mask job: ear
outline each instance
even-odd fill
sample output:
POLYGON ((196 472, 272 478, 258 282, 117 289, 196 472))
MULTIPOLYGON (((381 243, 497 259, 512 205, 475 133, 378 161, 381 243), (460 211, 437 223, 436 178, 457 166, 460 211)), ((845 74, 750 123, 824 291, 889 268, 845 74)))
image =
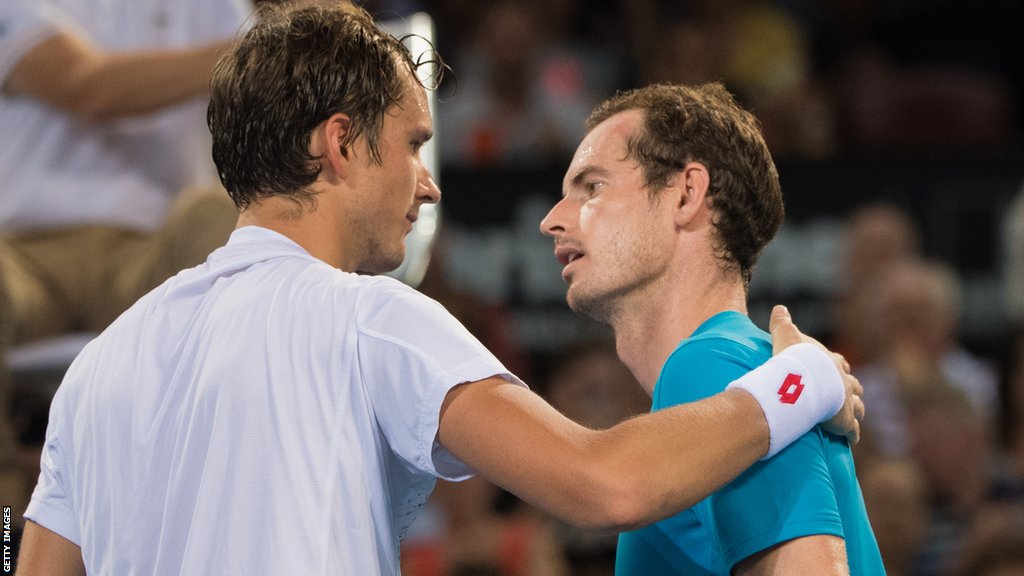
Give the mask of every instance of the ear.
POLYGON ((689 162, 676 174, 670 184, 675 192, 673 196, 677 202, 674 215, 676 225, 682 228, 690 227, 700 222, 709 215, 710 207, 707 202, 710 177, 706 166, 698 162, 689 162))
POLYGON ((310 153, 321 160, 321 177, 332 179, 343 179, 348 176, 351 164, 355 157, 350 145, 346 147, 343 143, 351 128, 351 119, 347 114, 337 113, 330 117, 315 129, 310 141, 310 153))

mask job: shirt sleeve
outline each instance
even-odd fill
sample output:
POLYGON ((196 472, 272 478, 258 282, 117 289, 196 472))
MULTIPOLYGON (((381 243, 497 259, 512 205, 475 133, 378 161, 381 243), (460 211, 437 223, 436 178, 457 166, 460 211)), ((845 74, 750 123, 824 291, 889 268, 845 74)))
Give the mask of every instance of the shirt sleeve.
POLYGON ((26 518, 56 533, 77 545, 81 546, 81 539, 68 487, 66 483, 68 471, 66 465, 62 440, 62 416, 59 408, 63 405, 64 396, 59 390, 50 412, 50 420, 40 462, 40 475, 25 514, 26 518))
MULTIPOLYGON (((821 534, 844 536, 836 494, 826 462, 823 433, 817 427, 771 459, 757 463, 733 481, 695 506, 694 510, 700 522, 712 535, 716 548, 730 569, 743 559, 779 543, 799 537, 821 534)), ((724 338, 712 338, 685 343, 672 355, 664 368, 655 399, 658 407, 699 400, 722 391, 728 383, 765 361, 766 357, 746 347, 724 338)))
POLYGON ((360 369, 380 427, 392 450, 414 469, 449 479, 463 478, 473 472, 441 446, 437 440, 441 404, 451 387, 497 375, 517 385, 525 385, 508 370, 440 304, 391 279, 382 279, 360 304, 359 335, 359 354, 360 369))

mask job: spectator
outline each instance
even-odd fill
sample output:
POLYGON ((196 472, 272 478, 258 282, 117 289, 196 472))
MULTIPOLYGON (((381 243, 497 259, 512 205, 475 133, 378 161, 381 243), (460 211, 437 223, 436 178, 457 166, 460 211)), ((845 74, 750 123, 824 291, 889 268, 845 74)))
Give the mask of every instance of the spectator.
POLYGON ((769 147, 776 157, 822 158, 832 154, 833 137, 831 110, 812 74, 810 48, 800 23, 771 2, 760 0, 698 0, 690 3, 689 11, 665 27, 644 75, 646 81, 694 84, 720 80, 757 114, 769 147))
POLYGON ((907 447, 906 421, 909 409, 916 398, 943 382, 963 394, 991 430, 999 405, 997 373, 987 362, 976 357, 963 347, 959 340, 958 325, 960 293, 959 280, 949 267, 938 262, 909 261, 891 265, 878 279, 875 295, 879 321, 884 327, 882 344, 887 351, 885 355, 855 371, 864 386, 866 403, 871 406, 872 417, 865 425, 865 434, 873 436, 873 444, 888 455, 904 454, 907 447))
POLYGON ((923 548, 918 558, 916 571, 924 576, 949 574, 966 544, 970 526, 994 496, 998 478, 993 473, 995 453, 989 424, 963 392, 944 382, 936 381, 929 387, 920 389, 909 406, 908 429, 910 441, 910 455, 920 468, 929 501, 929 522, 923 548))
POLYGON ((204 120, 206 90, 213 64, 250 10, 241 0, 148 3, 97 1, 8 0, 0 4, 0 125, 5 127, 0 149, 0 303, 5 344, 24 342, 65 331, 102 329, 135 299, 180 269, 201 262, 211 250, 225 241, 233 226, 236 214, 223 193, 203 193, 215 183, 204 120))
POLYGON ((1019 506, 991 506, 984 509, 972 524, 966 537, 963 552, 957 561, 954 576, 1018 576, 1024 573, 1024 510, 1019 506))
POLYGON ((440 144, 443 156, 450 162, 464 166, 483 167, 499 165, 560 164, 568 158, 581 135, 583 121, 599 95, 611 90, 611 86, 597 85, 604 74, 598 72, 607 60, 586 58, 569 44, 568 38, 546 36, 539 9, 532 4, 518 0, 503 0, 482 8, 474 37, 455 60, 457 90, 453 97, 439 107, 439 124, 445 128, 440 144))
POLYGON ((884 326, 876 320, 879 316, 877 290, 879 275, 888 265, 920 256, 920 233, 914 221, 902 208, 889 203, 875 202, 860 206, 848 218, 842 267, 834 307, 836 330, 834 336, 835 344, 853 366, 874 362, 884 347, 884 326))
POLYGON ((865 502, 888 576, 912 576, 914 572, 914 562, 923 545, 928 527, 928 496, 923 478, 915 462, 909 459, 881 459, 864 466, 865 462, 858 460, 860 482, 865 502))

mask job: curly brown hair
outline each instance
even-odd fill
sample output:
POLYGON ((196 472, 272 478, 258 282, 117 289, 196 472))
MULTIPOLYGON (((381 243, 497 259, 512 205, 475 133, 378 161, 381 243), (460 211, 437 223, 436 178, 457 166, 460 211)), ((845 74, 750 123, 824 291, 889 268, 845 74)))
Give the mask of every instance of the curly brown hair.
POLYGON ((589 130, 612 116, 626 110, 642 110, 644 115, 643 123, 627 142, 627 158, 637 161, 642 168, 646 187, 655 195, 663 189, 673 175, 689 162, 698 162, 706 166, 710 175, 709 194, 715 214, 713 221, 717 235, 716 253, 725 268, 738 270, 745 282, 749 282, 757 257, 777 231, 784 218, 784 208, 778 174, 756 118, 741 107, 721 83, 710 83, 697 86, 658 84, 619 93, 597 107, 586 121, 589 130))
POLYGON ((347 2, 306 3, 262 3, 251 26, 214 68, 207 122, 213 136, 213 157, 222 183, 240 210, 261 197, 277 195, 312 202, 312 193, 308 188, 320 174, 318 159, 309 153, 310 136, 315 127, 335 113, 343 112, 351 117, 351 127, 341 145, 347 146, 364 136, 374 162, 380 163, 380 133, 386 112, 397 105, 410 85, 408 76, 420 82, 415 71, 423 64, 437 65, 438 75, 445 65, 434 52, 415 61, 403 41, 380 30, 366 11, 347 2))

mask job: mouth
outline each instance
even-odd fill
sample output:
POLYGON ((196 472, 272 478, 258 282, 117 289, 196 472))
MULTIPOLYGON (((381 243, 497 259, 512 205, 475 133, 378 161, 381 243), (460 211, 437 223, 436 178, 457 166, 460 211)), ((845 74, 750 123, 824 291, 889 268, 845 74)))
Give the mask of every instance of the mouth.
POLYGON ((407 233, 412 231, 418 218, 418 214, 414 212, 411 212, 406 214, 406 219, 408 223, 408 228, 407 233))
POLYGON ((565 267, 579 259, 585 255, 583 251, 576 247, 563 245, 555 247, 555 258, 565 267))

